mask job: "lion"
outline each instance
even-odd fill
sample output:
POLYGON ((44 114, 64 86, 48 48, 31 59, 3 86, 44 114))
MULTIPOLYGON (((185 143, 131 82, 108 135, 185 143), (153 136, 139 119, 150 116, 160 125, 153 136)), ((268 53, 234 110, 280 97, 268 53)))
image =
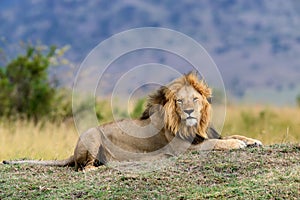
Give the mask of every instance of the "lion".
POLYGON ((140 119, 125 119, 109 123, 92 128, 81 134, 75 147, 74 154, 67 159, 63 160, 43 161, 29 160, 7 161, 2 162, 6 164, 19 164, 24 163, 45 165, 46 166, 75 166, 75 170, 90 170, 113 161, 135 161, 160 159, 178 155, 188 150, 224 150, 244 148, 248 146, 262 146, 262 143, 258 140, 239 135, 228 136, 223 138, 211 125, 210 116, 211 105, 209 102, 212 92, 204 80, 198 78, 196 72, 191 72, 178 78, 166 85, 162 86, 153 93, 149 95, 145 109, 140 119))

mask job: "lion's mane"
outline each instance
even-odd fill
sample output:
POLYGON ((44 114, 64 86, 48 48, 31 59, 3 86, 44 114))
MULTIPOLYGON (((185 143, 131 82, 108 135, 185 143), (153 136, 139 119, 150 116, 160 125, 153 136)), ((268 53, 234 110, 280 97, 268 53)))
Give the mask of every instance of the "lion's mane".
POLYGON ((163 116, 164 122, 164 128, 171 132, 174 136, 177 135, 184 138, 197 138, 208 139, 207 130, 210 124, 210 111, 211 107, 208 100, 211 96, 211 90, 203 80, 199 80, 197 74, 192 72, 177 79, 169 84, 170 85, 163 86, 148 97, 146 108, 142 115, 141 119, 147 119, 156 112, 158 112, 163 116), (182 123, 180 117, 175 110, 180 109, 176 105, 176 98, 175 93, 185 86, 191 86, 198 92, 202 95, 203 99, 201 103, 202 105, 201 118, 196 127, 188 127, 182 123))

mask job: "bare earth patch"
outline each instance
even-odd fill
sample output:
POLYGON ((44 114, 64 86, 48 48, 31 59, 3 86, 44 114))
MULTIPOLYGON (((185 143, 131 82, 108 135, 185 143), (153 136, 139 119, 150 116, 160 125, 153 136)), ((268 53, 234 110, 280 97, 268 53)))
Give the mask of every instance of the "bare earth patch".
POLYGON ((300 195, 300 144, 287 144, 283 145, 274 145, 261 148, 249 148, 241 150, 235 150, 231 151, 191 152, 176 158, 172 158, 168 160, 166 166, 158 170, 150 171, 140 167, 141 163, 126 163, 140 170, 118 170, 113 167, 100 166, 97 170, 86 173, 80 172, 76 172, 71 168, 62 168, 22 165, 0 165, 0 199, 40 198, 83 199, 215 199, 276 199, 299 199, 300 195))

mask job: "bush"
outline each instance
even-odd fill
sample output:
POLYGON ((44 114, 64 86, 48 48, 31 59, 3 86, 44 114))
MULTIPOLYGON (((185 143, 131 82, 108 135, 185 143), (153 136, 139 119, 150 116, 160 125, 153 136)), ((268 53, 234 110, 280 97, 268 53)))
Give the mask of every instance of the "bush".
POLYGON ((296 98, 296 102, 299 108, 300 106, 300 93, 296 98))
POLYGON ((132 112, 130 115, 131 118, 137 118, 141 117, 142 113, 143 113, 146 100, 147 99, 142 98, 144 99, 139 99, 136 103, 132 112))
MULTIPOLYGON (((41 118, 46 116, 53 115, 53 108, 56 104, 55 103, 57 97, 57 90, 49 80, 48 73, 49 68, 52 62, 57 62, 57 58, 62 56, 64 52, 64 49, 58 49, 54 46, 49 48, 38 46, 27 45, 25 55, 19 55, 5 66, 0 68, 0 115, 11 118, 12 117, 17 117, 29 119, 33 119, 36 123, 41 118)), ((61 98, 60 94, 59 98, 61 98)))

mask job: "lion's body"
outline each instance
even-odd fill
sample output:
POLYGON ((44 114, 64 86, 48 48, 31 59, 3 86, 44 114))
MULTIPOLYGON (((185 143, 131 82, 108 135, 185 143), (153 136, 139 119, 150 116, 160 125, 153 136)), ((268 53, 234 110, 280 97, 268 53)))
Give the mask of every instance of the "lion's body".
POLYGON ((70 166, 75 165, 75 169, 89 169, 111 161, 144 160, 150 160, 163 158, 180 154, 188 149, 201 150, 217 150, 242 148, 248 145, 261 145, 260 141, 242 136, 233 136, 222 139, 220 135, 210 126, 210 105, 207 99, 211 96, 211 91, 203 81, 200 81, 194 73, 190 73, 173 81, 169 85, 164 86, 159 89, 149 97, 147 106, 141 118, 135 120, 127 119, 114 122, 90 129, 82 134, 77 143, 73 156, 65 160, 59 161, 3 161, 8 164, 25 163, 60 166, 70 166))

